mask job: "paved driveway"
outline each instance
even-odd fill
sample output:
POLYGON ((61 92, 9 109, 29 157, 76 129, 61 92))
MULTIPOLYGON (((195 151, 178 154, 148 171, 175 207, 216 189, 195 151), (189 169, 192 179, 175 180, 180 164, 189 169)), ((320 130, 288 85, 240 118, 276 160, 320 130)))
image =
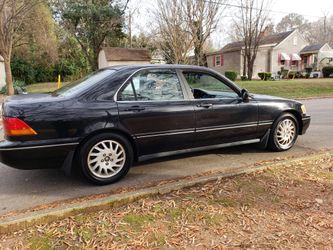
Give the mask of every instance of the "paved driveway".
POLYGON ((166 181, 172 179, 214 170, 223 170, 224 168, 244 166, 248 164, 271 159, 278 157, 284 157, 294 155, 303 155, 313 151, 328 148, 333 148, 333 99, 305 100, 308 111, 312 116, 312 123, 306 135, 300 137, 296 145, 292 150, 282 153, 275 153, 258 149, 252 145, 203 152, 198 154, 190 154, 167 158, 146 162, 132 168, 128 176, 120 182, 112 185, 101 187, 89 185, 79 177, 65 177, 61 170, 29 170, 25 171, 13 169, 0 164, 0 215, 15 210, 28 208, 46 203, 69 199, 87 195, 111 192, 119 188, 124 188, 136 186, 139 187, 153 181, 166 181))

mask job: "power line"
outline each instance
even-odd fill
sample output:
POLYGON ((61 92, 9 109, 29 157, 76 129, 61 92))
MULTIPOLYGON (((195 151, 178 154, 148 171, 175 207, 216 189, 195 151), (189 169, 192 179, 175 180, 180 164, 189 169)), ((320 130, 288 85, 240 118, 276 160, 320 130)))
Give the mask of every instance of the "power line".
MULTIPOLYGON (((323 16, 308 15, 295 12, 291 12, 281 11, 269 9, 262 9, 254 7, 252 9, 258 10, 262 10, 268 12, 276 13, 281 14, 286 14, 294 13, 303 16, 319 18, 323 18, 323 16)), ((208 0, 204 0, 204 2, 217 4, 220 5, 227 7, 237 8, 242 9, 246 7, 240 5, 234 4, 224 3, 213 1, 208 0)))

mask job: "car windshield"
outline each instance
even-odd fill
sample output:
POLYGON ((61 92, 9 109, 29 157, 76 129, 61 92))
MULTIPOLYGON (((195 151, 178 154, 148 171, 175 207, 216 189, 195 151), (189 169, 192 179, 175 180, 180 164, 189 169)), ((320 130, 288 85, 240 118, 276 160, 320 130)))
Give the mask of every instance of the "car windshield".
POLYGON ((102 69, 92 73, 83 78, 68 84, 65 86, 53 92, 52 94, 56 96, 73 96, 86 90, 95 84, 99 82, 109 76, 115 72, 115 70, 106 69, 102 69))

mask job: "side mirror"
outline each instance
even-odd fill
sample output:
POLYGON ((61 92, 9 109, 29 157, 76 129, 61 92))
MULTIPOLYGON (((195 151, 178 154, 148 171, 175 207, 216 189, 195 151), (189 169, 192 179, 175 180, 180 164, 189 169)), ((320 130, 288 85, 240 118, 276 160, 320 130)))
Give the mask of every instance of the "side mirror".
POLYGON ((246 89, 242 89, 241 92, 241 94, 242 100, 246 102, 249 101, 249 93, 246 89))

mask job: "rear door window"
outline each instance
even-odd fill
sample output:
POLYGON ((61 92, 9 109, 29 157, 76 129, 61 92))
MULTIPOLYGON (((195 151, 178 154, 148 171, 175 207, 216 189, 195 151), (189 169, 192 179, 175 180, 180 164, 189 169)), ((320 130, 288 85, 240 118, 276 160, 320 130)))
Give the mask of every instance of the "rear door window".
POLYGON ((119 101, 152 101, 175 100, 179 100, 184 99, 184 97, 179 79, 175 70, 145 70, 139 72, 134 75, 126 85, 120 92, 118 96, 119 101))

